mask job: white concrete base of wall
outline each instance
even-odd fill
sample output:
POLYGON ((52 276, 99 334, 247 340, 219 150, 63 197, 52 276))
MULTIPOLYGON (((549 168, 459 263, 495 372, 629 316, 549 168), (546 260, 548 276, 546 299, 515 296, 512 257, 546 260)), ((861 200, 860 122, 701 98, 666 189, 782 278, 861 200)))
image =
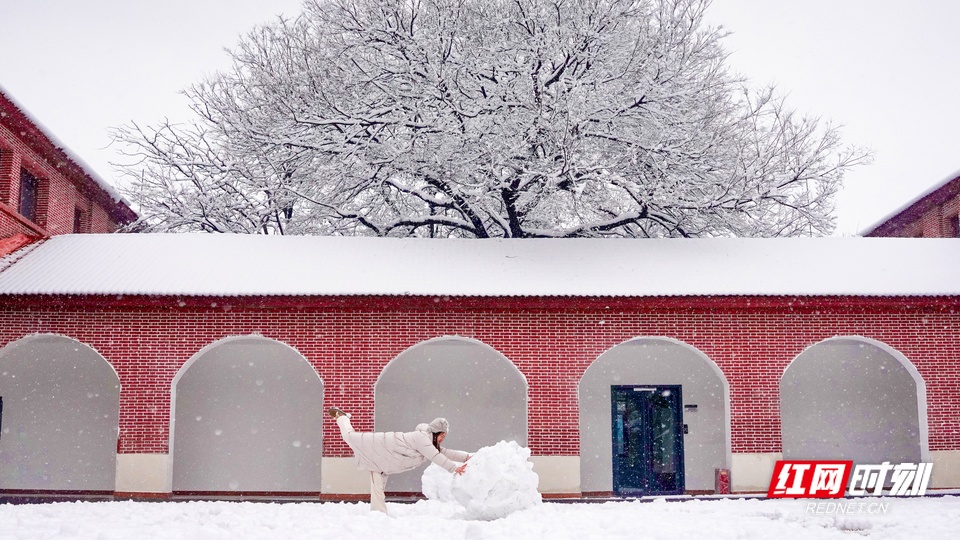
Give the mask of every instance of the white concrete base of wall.
MULTIPOLYGON (((540 479, 538 488, 541 493, 580 493, 580 459, 575 456, 537 456, 529 458, 540 479)), ((354 458, 322 458, 322 475, 323 493, 340 494, 369 494, 369 477, 367 473, 356 469, 354 458)), ((390 492, 390 485, 388 480, 386 491, 390 492)))
MULTIPOLYGON (((370 494, 370 478, 368 472, 357 469, 355 458, 331 457, 323 457, 321 466, 322 493, 339 494, 370 494)), ((388 492, 390 487, 388 481, 387 488, 388 492)))
POLYGON ((580 492, 580 458, 576 456, 532 456, 528 459, 533 463, 533 470, 539 477, 538 491, 544 494, 556 493, 561 494, 575 494, 580 492))
MULTIPOLYGON (((116 477, 116 493, 168 494, 172 492, 169 470, 169 454, 118 454, 117 458, 116 477)), ((546 494, 576 494, 581 492, 580 461, 579 456, 534 456, 529 459, 534 465, 533 469, 539 476, 539 492, 546 494)), ((732 455, 731 476, 732 492, 767 492, 776 460, 782 460, 782 453, 740 453, 732 455)), ((360 495, 369 493, 369 477, 367 473, 356 469, 354 458, 327 457, 322 459, 322 493, 329 494, 360 495)), ((930 451, 930 457, 933 467, 929 489, 960 489, 960 450, 952 451, 930 451)))
POLYGON ((169 454, 118 454, 116 466, 116 492, 123 493, 172 493, 172 487, 169 472, 169 454))
POLYGON ((930 451, 930 458, 933 463, 929 488, 960 488, 960 450, 952 451, 930 451))
POLYGON ((732 493, 745 492, 767 492, 776 461, 783 459, 782 453, 733 453, 732 457, 731 472, 731 489, 732 493))

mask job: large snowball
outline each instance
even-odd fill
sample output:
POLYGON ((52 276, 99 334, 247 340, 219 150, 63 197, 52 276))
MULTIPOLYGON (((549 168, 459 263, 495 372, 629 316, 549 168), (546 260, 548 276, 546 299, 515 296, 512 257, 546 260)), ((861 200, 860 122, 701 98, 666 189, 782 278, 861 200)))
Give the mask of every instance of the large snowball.
POLYGON ((466 508, 466 518, 492 520, 502 518, 512 513, 542 503, 542 498, 537 490, 539 478, 532 470, 533 464, 528 461, 530 454, 529 449, 521 447, 514 441, 502 441, 494 446, 481 448, 470 460, 464 475, 453 475, 432 464, 423 475, 423 492, 428 498, 448 502, 456 501, 466 508))
POLYGON ((444 502, 455 503, 457 502, 451 491, 454 475, 441 467, 431 463, 425 470, 422 476, 422 493, 429 499, 444 502))

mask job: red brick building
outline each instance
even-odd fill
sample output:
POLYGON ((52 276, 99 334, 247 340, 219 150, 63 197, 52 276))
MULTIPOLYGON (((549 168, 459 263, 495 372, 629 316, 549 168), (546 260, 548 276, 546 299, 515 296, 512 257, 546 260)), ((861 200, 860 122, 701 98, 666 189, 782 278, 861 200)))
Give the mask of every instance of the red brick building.
POLYGON ((960 175, 951 175, 947 180, 905 205, 862 233, 865 237, 897 237, 956 238, 960 237, 960 181, 960 175))
POLYGON ((136 220, 136 215, 115 191, 87 167, 46 131, 0 87, 0 256, 29 240, 67 233, 101 233, 114 232, 119 226, 136 220))
MULTIPOLYGON (((713 491, 716 469, 729 469, 734 492, 765 491, 776 459, 850 459, 862 463, 932 461, 931 488, 960 488, 960 279, 960 240, 942 239, 450 240, 138 234, 58 236, 24 248, 0 268, 0 492, 92 492, 171 496, 259 494, 338 497, 363 493, 367 487, 324 409, 336 405, 350 411, 359 430, 411 430, 416 423, 443 415, 451 421, 450 447, 471 450, 505 439, 530 447, 544 494, 660 494, 713 491)), ((388 492, 417 492, 419 472, 391 478, 388 492)))
MULTIPOLYGON (((734 491, 765 491, 776 459, 851 459, 861 463, 933 462, 932 488, 960 488, 960 316, 960 239, 451 240, 185 235, 69 234, 111 232, 136 217, 128 206, 0 90, 0 493, 94 493, 160 497, 245 495, 344 497, 363 493, 368 486, 323 410, 335 404, 353 413, 358 430, 404 430, 441 414, 452 422, 447 444, 468 450, 510 439, 530 448, 542 493, 640 495, 714 491, 717 470, 730 470, 734 491)), ((954 178, 890 220, 928 233, 956 221, 958 181, 954 178)), ((419 471, 390 479, 388 491, 419 492, 419 471)))

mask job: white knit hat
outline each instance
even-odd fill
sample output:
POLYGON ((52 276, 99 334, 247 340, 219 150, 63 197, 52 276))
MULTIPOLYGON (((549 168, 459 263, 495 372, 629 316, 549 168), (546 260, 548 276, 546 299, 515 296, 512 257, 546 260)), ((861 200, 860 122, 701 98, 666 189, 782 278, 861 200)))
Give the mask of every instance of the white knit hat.
POLYGON ((431 433, 449 433, 449 425, 448 421, 444 418, 437 418, 428 424, 428 431, 431 433))

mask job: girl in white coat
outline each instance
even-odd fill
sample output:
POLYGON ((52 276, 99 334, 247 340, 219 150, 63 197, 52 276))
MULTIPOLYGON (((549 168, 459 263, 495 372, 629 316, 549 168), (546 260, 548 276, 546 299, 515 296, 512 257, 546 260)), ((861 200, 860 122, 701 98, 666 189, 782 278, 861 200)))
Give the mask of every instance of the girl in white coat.
POLYGON ((449 424, 445 418, 437 418, 428 424, 419 424, 414 432, 380 432, 366 433, 356 432, 351 425, 349 415, 337 408, 331 408, 328 412, 337 422, 343 439, 353 451, 357 461, 358 469, 368 471, 370 475, 371 497, 371 510, 386 513, 384 488, 386 483, 387 475, 400 473, 416 468, 428 460, 454 474, 463 474, 470 456, 467 452, 445 449, 440 446, 449 430, 449 424))

